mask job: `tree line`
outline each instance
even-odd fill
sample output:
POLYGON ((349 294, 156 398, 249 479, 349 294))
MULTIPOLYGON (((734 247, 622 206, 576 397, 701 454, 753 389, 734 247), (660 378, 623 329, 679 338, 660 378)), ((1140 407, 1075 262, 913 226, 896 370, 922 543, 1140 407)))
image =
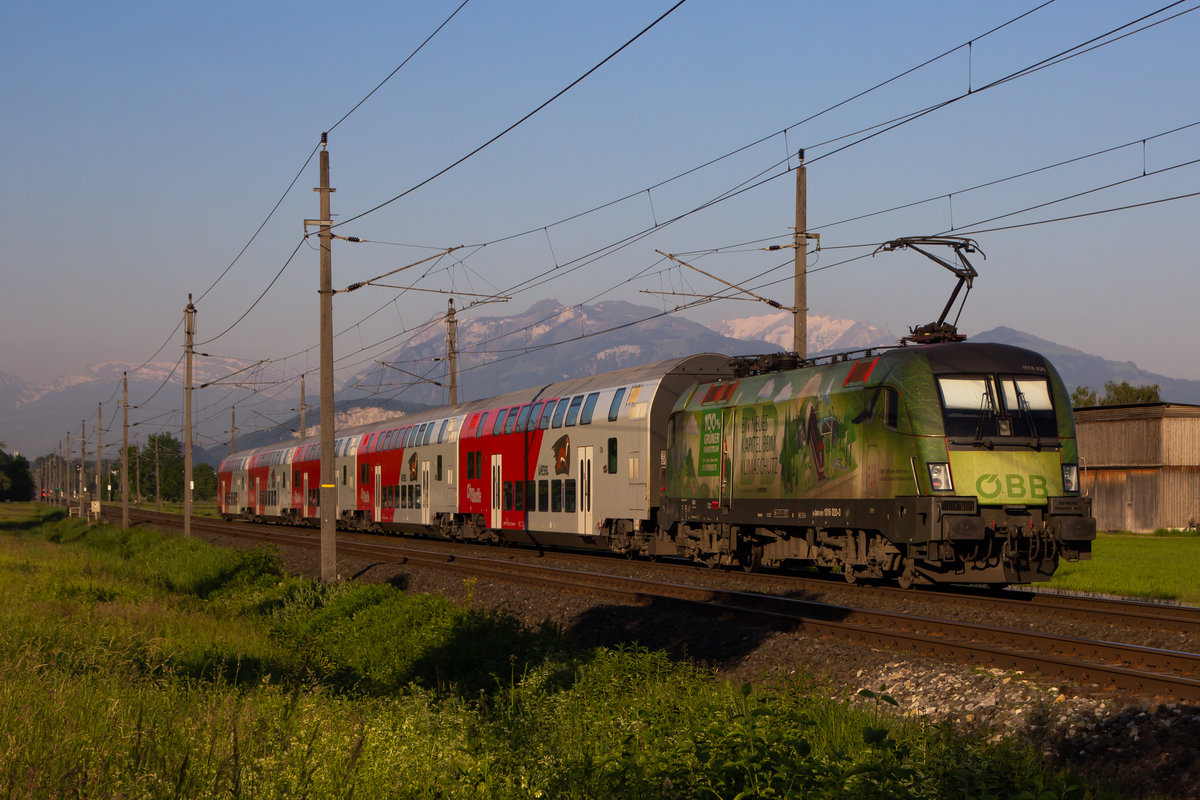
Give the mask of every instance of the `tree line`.
POLYGON ((1073 408, 1080 408, 1097 406, 1154 403, 1162 402, 1158 384, 1133 386, 1126 382, 1106 381, 1104 394, 1100 395, 1096 390, 1084 385, 1077 386, 1071 394, 1071 403, 1073 408))
POLYGON ((18 502, 32 500, 35 493, 35 486, 29 462, 25 457, 19 454, 10 455, 5 450, 6 446, 5 442, 0 442, 0 502, 7 501, 18 502))

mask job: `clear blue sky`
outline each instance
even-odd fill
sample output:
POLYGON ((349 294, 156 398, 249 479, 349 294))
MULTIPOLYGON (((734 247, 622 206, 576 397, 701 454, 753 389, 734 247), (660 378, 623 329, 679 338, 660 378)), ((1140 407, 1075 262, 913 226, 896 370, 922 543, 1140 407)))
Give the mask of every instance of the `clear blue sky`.
MULTIPOLYGON (((953 286, 952 276, 915 255, 884 255, 831 267, 893 237, 1034 222, 1200 191, 1197 165, 1138 177, 1200 157, 1200 127, 987 189, 961 190, 1199 122, 1200 10, 952 104, 841 152, 825 142, 982 87, 1163 7, 1163 2, 1056 1, 991 36, 985 32, 1039 5, 1034 1, 888 3, 691 0, 545 110, 448 174, 338 231, 386 245, 334 243, 334 284, 344 287, 453 245, 490 244, 457 252, 418 285, 480 293, 500 291, 695 207, 754 177, 781 174, 787 153, 808 149, 808 220, 826 249, 810 259, 812 312, 888 325, 896 333, 936 317, 953 286), (972 39, 974 44, 802 126, 797 122, 972 39), (972 223, 1127 179, 1126 184, 979 226, 972 223), (766 142, 676 182, 645 189, 783 129, 766 142), (941 200, 839 226, 830 223, 940 195, 941 200), (639 191, 632 199, 552 228, 562 218, 639 191)), ((41 382, 102 362, 148 360, 176 327, 189 292, 200 298, 241 251, 327 131, 411 53, 461 2, 124 2, 114 5, 48 0, 9 6, 0 40, 5 163, 0 208, 5 244, 0 292, 0 370, 41 382)), ((418 55, 330 133, 334 213, 346 220, 406 191, 488 140, 587 71, 671 6, 671 2, 472 0, 418 55)), ((976 234, 986 256, 960 324, 969 333, 1003 325, 1169 375, 1200 380, 1200 348, 1193 347, 1198 287, 1194 241, 1200 197, 1071 221, 976 234)), ((666 269, 654 251, 703 251, 790 233, 794 181, 784 175, 687 218, 617 252, 514 295, 509 312, 550 296, 568 304, 621 298, 660 308, 682 302, 640 290, 711 292, 720 287, 698 274, 666 269)), ((220 333, 248 309, 300 244, 303 219, 317 217, 315 157, 256 240, 198 305, 198 341, 220 333)), ((261 303, 206 352, 255 360, 300 354, 317 343, 317 251, 305 243, 261 303)), ((353 363, 384 353, 369 346, 446 308, 446 296, 370 288, 334 300, 339 357, 367 348, 353 363)), ((786 262, 787 254, 742 250, 696 257, 704 269, 752 286, 788 277, 790 266, 757 280, 750 277, 786 262)), ((689 313, 702 320, 756 313, 749 303, 723 302, 689 313)), ((280 366, 286 373, 317 366, 314 349, 280 366)), ((787 304, 792 290, 786 281, 759 290, 787 304)), ((180 332, 157 359, 172 362, 182 353, 180 332)), ((423 266, 393 277, 396 286, 425 271, 423 266)), ((1197 6, 1188 1, 1150 21, 1197 6)))

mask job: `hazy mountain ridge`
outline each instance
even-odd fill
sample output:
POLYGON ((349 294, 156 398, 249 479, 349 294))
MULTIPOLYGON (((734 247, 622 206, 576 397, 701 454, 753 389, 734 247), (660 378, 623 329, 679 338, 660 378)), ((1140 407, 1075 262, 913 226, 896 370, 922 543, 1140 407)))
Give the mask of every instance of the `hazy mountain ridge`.
POLYGON ((1110 360, 1052 342, 1021 331, 1002 326, 971 336, 969 340, 1008 344, 1034 350, 1046 356, 1059 372, 1070 391, 1082 384, 1103 393, 1106 381, 1127 382, 1132 385, 1159 385, 1161 399, 1167 402, 1190 404, 1200 404, 1200 381, 1169 377, 1143 370, 1133 363, 1110 360))
MULTIPOLYGON (((460 312, 457 330, 460 399, 473 399, 560 380, 701 352, 743 355, 775 351, 791 341, 791 317, 787 312, 732 318, 707 326, 651 308, 620 301, 568 307, 548 298, 513 316, 483 316, 460 312)), ((52 451, 69 431, 76 454, 81 418, 93 448, 98 402, 103 402, 106 450, 120 438, 120 379, 128 371, 130 404, 136 406, 154 394, 153 404, 131 414, 131 422, 166 410, 182 408, 183 366, 168 361, 142 365, 114 361, 95 365, 81 375, 65 376, 43 386, 0 371, 0 441, 32 457, 52 451)), ((1164 401, 1200 404, 1200 381, 1172 378, 1142 370, 1132 363, 1112 361, 1001 326, 969 337, 974 341, 992 341, 1025 347, 1045 354, 1058 369, 1069 389, 1082 384, 1101 391, 1106 381, 1159 385, 1164 401)), ((338 428, 350 427, 447 402, 447 388, 418 380, 388 367, 376 366, 351 376, 337 393, 338 428)), ((298 391, 263 400, 256 396, 245 412, 238 407, 238 450, 299 437, 298 391), (266 418, 281 425, 259 430, 266 418)), ((813 314, 809 319, 809 353, 816 354, 892 345, 897 338, 885 327, 813 314)), ((446 330, 436 317, 409 342, 380 360, 444 384, 446 330)), ((235 380, 270 380, 270 375, 255 372, 252 362, 197 357, 192 371, 196 387, 244 370, 235 380)), ((197 459, 215 463, 228 452, 230 418, 198 421, 197 459)), ((165 429, 180 437, 178 410, 170 427, 160 423, 131 430, 130 437, 144 442, 149 433, 165 429)), ((306 422, 312 435, 319 420, 316 380, 312 380, 306 422)), ((215 397, 202 391, 193 401, 202 408, 215 397)))
MULTIPOLYGON (((523 313, 507 317, 459 316, 456 332, 460 399, 495 395, 530 386, 701 352, 740 354, 779 351, 779 347, 763 341, 728 337, 703 325, 623 301, 602 302, 591 306, 564 306, 551 298, 537 303, 523 313)), ((446 353, 445 326, 431 324, 420 336, 381 359, 402 369, 421 374, 446 353)), ((383 396, 411 379, 386 367, 377 366, 354 375, 345 385, 374 389, 383 396)), ((417 402, 439 404, 446 402, 446 388, 432 385, 407 387, 402 396, 417 402)), ((445 384, 444 367, 428 376, 445 384)))

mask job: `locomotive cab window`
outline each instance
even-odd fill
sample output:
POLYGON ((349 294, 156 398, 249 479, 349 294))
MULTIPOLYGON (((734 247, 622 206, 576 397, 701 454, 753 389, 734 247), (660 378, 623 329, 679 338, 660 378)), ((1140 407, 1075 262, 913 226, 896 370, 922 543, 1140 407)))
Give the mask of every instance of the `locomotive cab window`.
POLYGON ((1048 382, 1043 378, 1019 376, 944 376, 938 378, 938 386, 942 397, 946 432, 947 436, 980 438, 985 437, 1054 438, 1057 434, 1057 424, 1048 382))
POLYGON ((996 423, 997 404, 991 379, 983 376, 938 377, 938 385, 942 398, 946 436, 960 437, 996 436, 998 429, 996 423))

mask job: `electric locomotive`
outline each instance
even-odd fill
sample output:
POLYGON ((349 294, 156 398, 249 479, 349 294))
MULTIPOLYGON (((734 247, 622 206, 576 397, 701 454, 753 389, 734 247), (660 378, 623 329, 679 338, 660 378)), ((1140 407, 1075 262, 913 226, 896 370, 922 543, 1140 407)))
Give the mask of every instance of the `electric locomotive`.
POLYGON ((681 396, 670 419, 668 431, 668 498, 658 518, 660 527, 671 531, 680 553, 705 563, 781 566, 800 563, 840 569, 850 583, 862 578, 893 578, 906 587, 919 582, 1016 583, 1049 579, 1061 559, 1088 559, 1096 529, 1089 498, 1081 494, 1074 423, 1068 394, 1059 375, 1043 356, 1014 346, 956 342, 897 347, 857 358, 836 357, 827 364, 787 366, 788 355, 734 361, 737 377, 698 384, 681 396))

